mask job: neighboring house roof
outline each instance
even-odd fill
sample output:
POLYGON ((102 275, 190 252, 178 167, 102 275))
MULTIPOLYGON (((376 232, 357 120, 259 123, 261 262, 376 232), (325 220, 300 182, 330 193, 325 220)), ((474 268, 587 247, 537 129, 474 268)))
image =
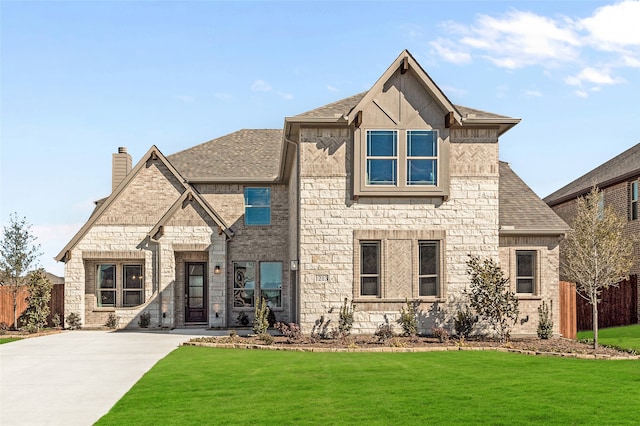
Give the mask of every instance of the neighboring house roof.
POLYGON ((544 200, 548 205, 553 206, 578 197, 588 193, 594 185, 601 189, 625 180, 634 176, 640 175, 640 143, 639 143, 619 155, 599 166, 582 176, 544 198, 544 200))
POLYGON ((254 181, 259 182, 274 181, 279 178, 282 166, 283 154, 283 133, 281 129, 243 129, 168 156, 166 157, 188 182, 221 182, 225 181, 242 182, 254 181))
POLYGON ((501 235, 543 234, 548 235, 558 235, 563 234, 571 228, 546 204, 528 186, 511 168, 508 163, 500 161, 499 166, 499 222, 501 235))
MULTIPOLYGON (((146 153, 131 171, 111 194, 109 197, 96 203, 97 205, 89 219, 55 258, 58 261, 66 262, 70 252, 94 225, 104 212, 116 199, 145 165, 150 158, 159 159, 184 187, 186 193, 188 191, 196 192, 193 188, 180 174, 154 144, 146 153)), ((213 213, 212 218, 220 227, 228 237, 232 237, 233 233, 223 219, 209 207, 207 211, 209 215, 213 213)), ((202 204, 207 204, 200 197, 198 200, 202 204)))
POLYGON ((62 277, 60 277, 49 272, 45 271, 45 274, 46 276, 52 284, 56 285, 59 284, 64 284, 64 278, 62 277))

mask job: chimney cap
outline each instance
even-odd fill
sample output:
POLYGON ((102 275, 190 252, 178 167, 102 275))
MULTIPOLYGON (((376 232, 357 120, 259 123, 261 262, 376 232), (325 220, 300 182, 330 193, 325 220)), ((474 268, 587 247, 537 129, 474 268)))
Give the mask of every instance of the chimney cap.
POLYGON ((119 147, 118 149, 118 153, 127 153, 127 148, 125 147, 119 147))

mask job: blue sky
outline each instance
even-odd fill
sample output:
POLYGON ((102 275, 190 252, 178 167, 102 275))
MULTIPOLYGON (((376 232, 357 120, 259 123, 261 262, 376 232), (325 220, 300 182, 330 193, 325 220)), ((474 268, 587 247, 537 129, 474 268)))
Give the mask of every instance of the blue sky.
POLYGON ((173 1, 1 1, 0 9, 0 221, 6 226, 12 211, 26 217, 42 248, 41 265, 61 276, 64 265, 51 260, 89 217, 95 201, 111 193, 111 154, 125 145, 136 163, 153 143, 167 155, 242 128, 281 128, 285 118, 369 89, 403 49, 407 48, 454 103, 522 119, 521 123, 501 138, 500 155, 542 198, 640 141, 640 1, 421 1, 261 2, 173 1))

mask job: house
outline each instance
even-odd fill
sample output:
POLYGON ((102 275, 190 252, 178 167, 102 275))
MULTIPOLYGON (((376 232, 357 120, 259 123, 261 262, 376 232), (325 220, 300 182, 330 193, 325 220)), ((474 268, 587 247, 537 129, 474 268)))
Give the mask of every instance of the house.
POLYGON ((554 318, 558 318, 558 246, 568 226, 498 157, 498 138, 521 120, 452 104, 409 52, 404 50, 368 91, 286 119, 283 129, 238 131, 168 156, 153 145, 134 167, 126 148, 113 155, 113 189, 110 196, 100 202, 87 222, 56 258, 65 263, 66 311, 79 313, 85 325, 101 325, 115 312, 121 325, 136 327, 140 313, 149 313, 153 327, 205 326, 235 328, 252 319, 256 301, 265 298, 279 321, 297 322, 307 334, 321 318, 333 328, 345 298, 355 305, 354 332, 373 333, 383 321, 394 321, 407 300, 420 300, 420 328, 426 333, 435 325, 451 326, 453 317, 466 300, 463 293, 469 282, 466 263, 470 255, 493 258, 500 263, 520 301, 521 318, 513 333, 535 334, 541 301, 553 302, 554 318))
MULTIPOLYGON (((562 219, 571 225, 576 215, 577 199, 588 194, 595 185, 602 191, 603 197, 602 201, 603 205, 612 207, 617 214, 627 220, 624 231, 625 235, 631 238, 640 235, 639 191, 640 181, 640 143, 636 145, 599 166, 549 195, 544 200, 562 219)), ((640 275, 640 241, 635 240, 633 245, 634 255, 634 262, 629 275, 640 275)), ((640 318, 640 303, 637 303, 638 309, 638 315, 640 318)))

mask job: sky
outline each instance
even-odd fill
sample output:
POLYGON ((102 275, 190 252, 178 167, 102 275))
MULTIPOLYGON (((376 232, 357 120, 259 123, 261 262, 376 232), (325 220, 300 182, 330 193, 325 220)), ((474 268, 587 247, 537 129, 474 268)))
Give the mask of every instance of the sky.
POLYGON ((0 224, 7 226, 12 212, 26 219, 41 248, 40 266, 61 277, 65 266, 53 259, 91 215, 95 202, 111 193, 111 154, 125 146, 136 164, 152 144, 168 155, 243 128, 282 128, 286 116, 293 116, 369 89, 402 51, 407 48, 453 103, 521 119, 521 123, 500 138, 500 157, 542 198, 640 142, 640 1, 339 1, 259 1, 0 1, 0 224))

